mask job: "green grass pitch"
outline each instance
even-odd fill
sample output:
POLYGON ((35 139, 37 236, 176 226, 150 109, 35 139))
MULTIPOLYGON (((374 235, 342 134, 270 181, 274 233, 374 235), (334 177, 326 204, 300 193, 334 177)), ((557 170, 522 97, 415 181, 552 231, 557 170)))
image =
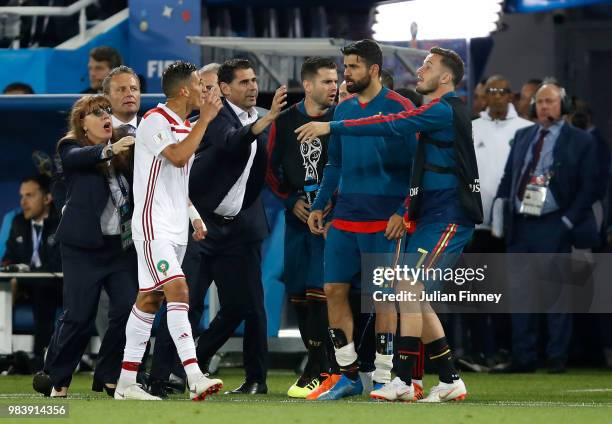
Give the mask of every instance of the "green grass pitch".
MULTIPOLYGON (((370 402, 367 397, 358 397, 336 402, 317 402, 290 400, 284 395, 296 376, 291 372, 271 371, 268 380, 270 394, 254 396, 228 396, 219 394, 203 402, 190 402, 186 395, 171 397, 169 401, 155 402, 115 401, 108 397, 91 391, 91 375, 81 374, 75 376, 67 400, 51 400, 32 392, 30 376, 0 376, 0 405, 33 404, 45 405, 62 404, 69 406, 69 418, 20 418, 0 417, 0 423, 24 423, 64 422, 90 424, 139 424, 156 423, 179 424, 204 423, 208 424, 297 423, 301 424, 328 423, 408 424, 421 423, 469 424, 474 423, 502 424, 537 423, 612 423, 612 372, 596 370, 573 370, 564 375, 550 375, 543 373, 527 375, 501 375, 463 374, 468 390, 468 398, 465 402, 442 404, 406 404, 370 402)), ((242 370, 222 368, 219 378, 223 378, 226 389, 235 387, 242 381, 242 370)), ((426 388, 435 383, 435 378, 429 375, 425 382, 426 388)))

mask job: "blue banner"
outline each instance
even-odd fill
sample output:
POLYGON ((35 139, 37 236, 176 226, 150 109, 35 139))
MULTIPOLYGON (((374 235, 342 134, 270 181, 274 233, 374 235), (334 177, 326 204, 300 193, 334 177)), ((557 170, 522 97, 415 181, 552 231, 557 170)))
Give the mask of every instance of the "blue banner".
POLYGON ((88 53, 92 48, 103 45, 111 46, 119 51, 125 63, 129 49, 127 20, 99 35, 78 49, 72 50, 61 50, 49 48, 29 49, 0 49, 0 90, 14 82, 21 82, 30 85, 37 94, 56 94, 79 93, 89 87, 88 68, 88 53))
POLYGON ((506 7, 509 12, 526 13, 545 11, 555 9, 563 8, 580 7, 595 4, 603 4, 605 3, 612 4, 612 0, 507 0, 506 7))
POLYGON ((185 60, 200 66, 201 62, 201 47, 187 43, 186 35, 201 35, 201 2, 197 0, 130 0, 129 5, 130 65, 147 80, 147 92, 161 92, 161 76, 164 69, 171 63, 177 60, 185 60))

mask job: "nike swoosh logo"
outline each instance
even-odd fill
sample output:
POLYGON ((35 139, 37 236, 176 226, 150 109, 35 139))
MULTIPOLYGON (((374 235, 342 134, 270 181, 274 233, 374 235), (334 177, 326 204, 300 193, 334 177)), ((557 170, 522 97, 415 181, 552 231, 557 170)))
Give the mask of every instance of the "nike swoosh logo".
POLYGON ((115 394, 122 398, 125 398, 124 394, 121 393, 117 391, 115 391, 115 394))

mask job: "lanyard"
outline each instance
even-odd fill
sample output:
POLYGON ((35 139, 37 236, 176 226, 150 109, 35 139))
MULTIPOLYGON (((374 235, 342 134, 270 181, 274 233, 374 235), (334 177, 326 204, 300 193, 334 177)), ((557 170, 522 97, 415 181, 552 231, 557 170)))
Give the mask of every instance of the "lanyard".
POLYGON ((123 202, 118 202, 115 198, 113 194, 113 190, 110 190, 110 194, 112 202, 116 209, 119 209, 124 204, 128 202, 129 197, 129 193, 124 181, 121 176, 114 172, 113 170, 109 169, 106 176, 110 179, 114 177, 120 189, 123 198, 123 202))

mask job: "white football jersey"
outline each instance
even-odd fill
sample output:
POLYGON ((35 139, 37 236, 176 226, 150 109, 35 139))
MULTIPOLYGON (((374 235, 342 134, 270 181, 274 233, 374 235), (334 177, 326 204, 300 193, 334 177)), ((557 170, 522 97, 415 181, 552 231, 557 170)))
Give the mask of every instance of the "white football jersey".
POLYGON ((194 158, 193 154, 185 166, 179 168, 175 166, 160 153, 169 145, 179 143, 187 137, 191 130, 189 121, 182 122, 180 117, 163 104, 159 105, 145 114, 136 131, 133 190, 134 196, 134 211, 132 219, 132 236, 135 241, 168 240, 181 245, 187 245, 189 228, 188 207, 188 186, 189 174, 194 158))

